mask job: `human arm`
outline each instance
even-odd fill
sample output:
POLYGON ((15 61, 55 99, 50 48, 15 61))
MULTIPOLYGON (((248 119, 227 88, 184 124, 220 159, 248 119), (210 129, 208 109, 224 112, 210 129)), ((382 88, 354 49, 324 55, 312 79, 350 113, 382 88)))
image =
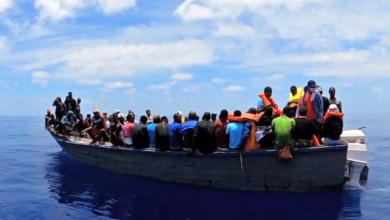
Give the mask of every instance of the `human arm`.
POLYGON ((319 133, 319 128, 318 127, 312 119, 310 125, 312 128, 312 130, 314 135, 318 135, 319 133))
POLYGON ((338 109, 339 107, 339 112, 343 113, 342 112, 342 104, 341 100, 339 100, 338 109))
POLYGON ((199 124, 201 123, 197 123, 194 129, 194 132, 192 138, 192 149, 191 149, 192 151, 196 150, 197 146, 197 138, 200 130, 199 128, 199 124))
POLYGON ((240 148, 243 148, 247 141, 250 135, 250 133, 252 128, 252 124, 249 122, 247 122, 245 123, 244 132, 242 136, 240 144, 240 148))

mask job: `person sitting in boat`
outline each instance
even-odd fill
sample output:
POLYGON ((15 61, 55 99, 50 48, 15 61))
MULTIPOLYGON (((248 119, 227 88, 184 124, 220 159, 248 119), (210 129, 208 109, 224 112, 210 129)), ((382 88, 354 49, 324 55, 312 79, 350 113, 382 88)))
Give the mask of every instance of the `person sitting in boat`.
POLYGON ((256 120, 257 109, 255 108, 251 108, 246 112, 248 113, 244 116, 245 122, 244 129, 244 133, 243 133, 240 145, 240 148, 246 151, 254 150, 259 149, 260 145, 256 140, 256 126, 257 118, 256 120))
POLYGON ((330 105, 330 100, 323 94, 323 90, 321 86, 317 85, 316 89, 318 93, 320 93, 323 99, 323 108, 324 116, 328 110, 328 109, 330 105))
POLYGON ((229 149, 232 150, 239 150, 242 138, 244 131, 244 123, 242 120, 241 115, 242 115, 241 111, 237 110, 235 111, 234 112, 233 117, 231 117, 227 120, 229 120, 229 124, 227 125, 226 134, 229 135, 229 149))
POLYGON ((215 132, 217 147, 220 150, 228 150, 229 144, 229 135, 226 134, 226 131, 228 123, 228 112, 226 109, 222 109, 220 113, 219 118, 215 123, 215 132))
POLYGON ((110 127, 110 123, 111 123, 109 119, 108 112, 107 111, 103 111, 103 117, 105 118, 106 124, 106 128, 108 131, 110 127))
POLYGON ((122 128, 120 134, 122 138, 123 142, 125 138, 124 136, 124 132, 125 120, 124 115, 125 114, 121 113, 119 115, 118 113, 118 118, 119 124, 122 128))
POLYGON ((293 136, 295 140, 295 146, 299 148, 300 147, 310 147, 314 145, 313 142, 313 135, 318 136, 319 131, 318 128, 312 119, 308 118, 307 117, 308 109, 304 106, 302 106, 299 110, 299 117, 295 118, 295 130, 293 136))
POLYGON ((74 127, 76 128, 74 129, 80 132, 90 127, 90 125, 87 120, 84 119, 82 114, 80 114, 79 117, 78 121, 76 122, 74 127))
POLYGON ((266 106, 263 111, 259 113, 257 117, 256 128, 256 142, 258 142, 259 143, 261 148, 273 148, 274 145, 275 135, 272 130, 273 110, 274 109, 270 106, 266 106))
POLYGON ((297 110, 300 97, 302 93, 302 88, 298 88, 295 86, 291 86, 290 90, 289 101, 286 105, 292 108, 291 114, 294 118, 295 117, 297 110))
POLYGON ((156 146, 155 138, 156 128, 157 124, 159 124, 161 120, 161 119, 160 115, 155 114, 153 117, 153 122, 150 124, 149 124, 147 128, 150 140, 149 147, 151 148, 155 148, 156 146))
POLYGON ((261 107, 268 106, 272 106, 275 115, 278 116, 282 114, 282 112, 279 108, 278 110, 278 106, 275 100, 273 99, 272 94, 272 89, 271 87, 267 87, 264 89, 264 93, 257 94, 261 99, 263 103, 263 106, 259 106, 259 102, 258 104, 258 108, 261 107))
POLYGON ((194 129, 193 138, 193 145, 191 151, 193 152, 197 151, 201 153, 202 154, 208 154, 214 152, 216 149, 217 144, 216 143, 215 129, 215 125, 213 121, 210 121, 211 117, 211 116, 210 112, 205 112, 202 118, 202 120, 197 123, 194 129))
POLYGON ((51 116, 51 110, 49 109, 47 109, 47 114, 44 116, 45 120, 45 130, 48 125, 48 121, 50 120, 51 116))
POLYGON ((126 124, 124 126, 124 142, 125 146, 131 146, 133 145, 133 141, 132 138, 135 125, 135 115, 131 113, 129 113, 126 117, 126 124))
POLYGON ((92 143, 98 144, 98 141, 102 139, 103 137, 104 141, 107 141, 108 140, 107 129, 106 120, 104 116, 100 114, 100 112, 98 108, 94 108, 93 110, 93 114, 92 121, 90 127, 89 134, 92 139, 92 143))
POLYGON ((305 106, 308 110, 308 112, 307 117, 313 120, 319 128, 322 125, 323 121, 323 99, 321 94, 317 92, 316 88, 316 84, 314 80, 310 80, 307 85, 310 91, 306 93, 303 98, 302 106, 305 106))
POLYGON ((65 117, 67 110, 66 105, 61 101, 61 97, 57 97, 53 103, 53 106, 56 106, 55 112, 56 118, 59 122, 63 117, 64 115, 65 117))
POLYGON ((132 138, 133 147, 136 148, 148 148, 149 146, 150 140, 147 127, 147 122, 148 118, 144 115, 140 117, 140 122, 139 124, 135 124, 133 129, 132 138))
POLYGON ((193 139, 194 130, 197 123, 198 122, 197 119, 198 118, 196 112, 192 110, 192 111, 189 112, 188 119, 185 123, 183 123, 181 128, 181 132, 183 136, 182 146, 184 151, 189 151, 192 149, 193 139))
POLYGON ((68 111, 65 117, 64 115, 60 122, 60 133, 66 134, 70 133, 73 129, 74 125, 75 125, 76 121, 74 121, 73 116, 73 111, 68 111))
POLYGON ((55 128, 58 124, 58 122, 55 118, 55 116, 56 115, 52 114, 51 113, 50 118, 48 121, 48 126, 52 127, 50 128, 55 128))
POLYGON ((342 113, 342 104, 341 100, 335 97, 336 91, 335 87, 330 87, 329 89, 330 99, 329 97, 330 104, 335 104, 338 108, 340 113, 342 113))
POLYGON ((169 124, 168 128, 169 134, 169 139, 170 149, 174 151, 176 151, 181 150, 181 146, 183 137, 181 133, 182 121, 182 115, 177 112, 173 115, 173 123, 169 124))
POLYGON ((176 114, 180 115, 181 120, 181 124, 182 124, 186 121, 184 117, 183 116, 182 112, 181 111, 177 111, 176 114))
POLYGON ((127 115, 131 114, 133 115, 134 119, 133 123, 136 124, 140 123, 136 120, 136 116, 135 113, 131 108, 128 112, 128 113, 126 116, 126 120, 125 125, 127 123, 127 115))
POLYGON ((340 138, 341 135, 343 131, 343 118, 344 114, 340 112, 336 104, 330 104, 329 109, 324 118, 323 137, 324 135, 324 145, 330 146, 339 145, 343 144, 343 143, 340 138))
POLYGON ((292 137, 295 127, 295 121, 289 117, 287 116, 290 114, 291 108, 287 106, 283 109, 283 115, 280 117, 274 118, 272 122, 272 127, 273 131, 275 134, 275 147, 278 149, 282 149, 289 145, 290 148, 294 148, 295 143, 292 137))
POLYGON ((110 134, 111 132, 110 141, 113 146, 117 146, 120 147, 124 146, 124 145, 121 133, 122 129, 122 127, 119 121, 117 112, 116 114, 115 112, 112 116, 113 117, 111 122, 110 125, 110 134))
POLYGON ((160 123, 156 125, 155 134, 156 150, 163 151, 167 151, 170 149, 169 136, 168 126, 169 124, 168 118, 166 116, 162 116, 161 118, 161 122, 160 123))
POLYGON ((90 126, 92 123, 92 119, 90 114, 87 114, 87 116, 85 120, 87 121, 90 126))

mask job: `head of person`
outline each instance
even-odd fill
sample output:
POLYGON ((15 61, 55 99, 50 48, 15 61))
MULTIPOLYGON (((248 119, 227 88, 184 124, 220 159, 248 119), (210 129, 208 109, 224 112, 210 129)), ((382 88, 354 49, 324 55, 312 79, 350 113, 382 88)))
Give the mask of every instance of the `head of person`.
POLYGON ((176 123, 181 123, 182 119, 182 117, 179 113, 175 113, 173 116, 173 121, 176 123))
POLYGON ((323 90, 321 86, 317 85, 316 87, 316 91, 320 93, 322 96, 323 94, 323 90))
POLYGON ((140 123, 146 125, 148 118, 144 115, 140 117, 140 123))
POLYGON ((197 120, 198 116, 197 118, 197 113, 193 110, 189 112, 188 119, 191 120, 197 120))
POLYGON ((68 95, 69 99, 72 99, 73 97, 72 92, 69 92, 68 95))
POLYGON ((54 113, 53 115, 52 113, 50 116, 51 119, 54 119, 55 117, 54 113))
POLYGON ((103 115, 107 120, 108 115, 107 111, 104 111, 103 114, 103 115))
POLYGON ((287 106, 285 107, 284 107, 283 111, 283 115, 288 116, 290 116, 292 108, 291 110, 291 107, 287 106))
POLYGON ((310 89, 309 86, 305 86, 304 89, 304 93, 309 92, 310 89))
POLYGON ((242 115, 241 111, 237 110, 235 110, 234 113, 234 117, 240 117, 242 115))
POLYGON ((339 112, 339 109, 337 105, 333 104, 332 103, 329 107, 328 111, 331 112, 339 112))
POLYGON ((299 109, 299 116, 303 117, 307 116, 308 110, 305 106, 301 106, 299 109))
POLYGON ((252 114, 257 114, 257 109, 252 107, 253 108, 249 108, 247 112, 247 113, 252 114))
POLYGON ((53 102, 53 106, 58 106, 61 102, 61 97, 57 97, 53 102))
POLYGON ((166 116, 162 116, 161 119, 161 123, 165 123, 168 124, 169 122, 168 118, 166 116))
POLYGON ((177 111, 176 114, 180 115, 180 117, 183 117, 183 115, 181 111, 177 111))
POLYGON ((81 102, 81 98, 78 98, 77 101, 78 104, 82 103, 81 102))
POLYGON ((270 98, 272 95, 272 88, 267 86, 266 88, 265 86, 264 93, 267 98, 270 98))
POLYGON ((297 87, 295 86, 291 86, 290 91, 292 95, 296 95, 297 93, 297 87))
POLYGON ((157 124, 161 122, 161 119, 160 115, 156 114, 153 116, 153 123, 157 124))
POLYGON ((131 108, 128 112, 128 114, 133 114, 135 117, 135 114, 133 110, 131 108))
POLYGON ((227 121, 228 117, 228 111, 226 109, 222 109, 224 110, 221 110, 219 117, 220 120, 223 121, 227 121))
POLYGON ((83 115, 81 114, 79 114, 78 119, 78 120, 83 121, 84 119, 83 115))
POLYGON ((216 113, 212 113, 211 115, 211 119, 212 121, 216 121, 217 115, 216 113))
POLYGON ((124 115, 125 114, 122 113, 118 114, 118 120, 122 123, 124 123, 125 120, 124 115))
POLYGON ((72 118, 73 114, 74 115, 73 111, 68 111, 66 115, 67 115, 68 118, 72 118))
POLYGON ((51 110, 49 109, 47 109, 47 115, 50 115, 51 114, 51 110))
POLYGON ((185 122, 189 120, 189 116, 185 116, 185 122))
POLYGON ((211 113, 209 112, 205 112, 203 116, 202 115, 202 120, 206 121, 210 121, 211 117, 211 113))
POLYGON ((129 113, 126 117, 126 121, 132 123, 134 123, 135 119, 135 115, 131 113, 129 113))
POLYGON ((335 97, 336 91, 337 90, 333 87, 330 87, 329 90, 329 94, 331 98, 335 97))
POLYGON ((118 110, 114 111, 118 114, 119 117, 120 112, 121 114, 120 110, 116 109, 118 110))
POLYGON ((151 112, 148 108, 148 110, 146 110, 146 114, 148 117, 151 116, 151 112))
POLYGON ((267 116, 272 116, 273 114, 273 108, 270 106, 266 106, 264 110, 264 115, 267 116))
POLYGON ((88 113, 86 118, 89 119, 91 118, 91 115, 89 114, 88 113))
POLYGON ((117 123, 118 121, 118 115, 119 114, 115 113, 114 114, 110 116, 112 122, 117 123))
POLYGON ((316 82, 313 80, 309 80, 307 85, 309 89, 309 92, 314 93, 316 92, 316 82))
POLYGON ((98 108, 95 107, 93 110, 94 117, 95 116, 100 116, 100 112, 98 108))

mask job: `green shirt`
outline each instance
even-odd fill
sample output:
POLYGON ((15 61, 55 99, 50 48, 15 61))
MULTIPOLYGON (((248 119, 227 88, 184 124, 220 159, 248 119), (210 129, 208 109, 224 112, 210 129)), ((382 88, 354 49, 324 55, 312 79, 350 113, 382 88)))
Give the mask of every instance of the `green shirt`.
POLYGON ((293 120, 288 117, 283 115, 272 120, 272 127, 275 134, 275 139, 276 145, 278 149, 282 149, 288 145, 292 148, 294 148, 296 142, 292 139, 291 134, 292 132, 295 128, 295 120, 293 120))

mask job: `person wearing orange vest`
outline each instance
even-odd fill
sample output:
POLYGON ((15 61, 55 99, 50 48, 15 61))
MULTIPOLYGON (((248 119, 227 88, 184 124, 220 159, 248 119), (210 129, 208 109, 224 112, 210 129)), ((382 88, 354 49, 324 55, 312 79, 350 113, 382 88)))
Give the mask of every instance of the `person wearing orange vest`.
POLYGON ((331 146, 337 145, 341 145, 343 144, 341 140, 340 139, 343 129, 343 118, 344 114, 340 112, 336 104, 331 104, 327 113, 325 114, 324 121, 323 133, 324 137, 324 145, 331 146))
POLYGON ((257 94, 261 99, 263 103, 263 106, 259 106, 258 104, 258 108, 261 107, 268 106, 272 106, 274 114, 278 116, 282 115, 282 110, 278 109, 278 106, 276 102, 272 97, 272 89, 271 87, 267 87, 264 89, 264 93, 257 94))
POLYGON ((245 119, 244 132, 241 139, 240 148, 246 151, 256 150, 256 149, 260 148, 260 144, 256 141, 256 124, 257 120, 256 119, 256 115, 257 111, 256 108, 250 108, 244 116, 245 119))
POLYGON ((307 118, 309 118, 313 120, 317 125, 318 126, 322 125, 323 121, 323 117, 324 113, 323 108, 323 101, 322 96, 316 89, 316 84, 314 80, 310 80, 307 85, 309 90, 310 91, 306 92, 303 98, 302 102, 302 106, 304 106, 308 109, 307 118))

